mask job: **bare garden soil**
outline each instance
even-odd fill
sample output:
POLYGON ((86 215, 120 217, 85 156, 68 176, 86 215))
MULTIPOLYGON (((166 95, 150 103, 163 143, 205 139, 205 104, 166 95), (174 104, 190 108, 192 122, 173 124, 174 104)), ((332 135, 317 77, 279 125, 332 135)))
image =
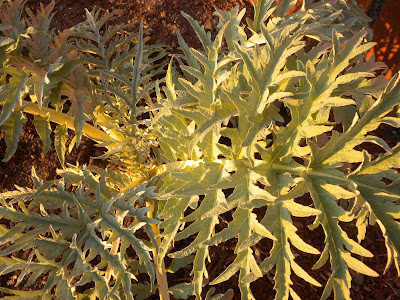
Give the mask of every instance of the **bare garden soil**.
MULTIPOLYGON (((170 46, 172 52, 177 51, 177 39, 175 34, 178 30, 190 46, 200 48, 200 44, 192 28, 179 12, 184 11, 205 26, 207 30, 216 31, 217 17, 213 15, 213 5, 226 11, 237 5, 246 9, 245 18, 251 16, 253 10, 250 1, 238 0, 66 0, 57 0, 52 26, 59 31, 69 28, 85 19, 85 8, 92 10, 95 5, 102 8, 104 14, 119 9, 113 22, 120 23, 143 21, 150 44, 164 44, 170 46)), ((4 157, 6 149, 4 139, 0 139, 0 192, 15 189, 14 184, 26 187, 34 187, 30 177, 32 166, 42 180, 50 180, 57 176, 56 169, 61 168, 54 146, 42 157, 42 143, 34 128, 32 118, 28 116, 28 120, 24 126, 24 133, 21 137, 17 152, 8 163, 1 162, 4 157)), ((400 299, 400 281, 397 277, 396 271, 393 266, 388 273, 377 278, 373 278, 352 272, 353 279, 351 293, 353 299, 361 299, 393 300, 400 299)), ((367 230, 367 237, 361 244, 376 255, 372 258, 364 259, 365 263, 382 275, 387 259, 383 236, 377 226, 370 226, 367 230)), ((95 164, 103 168, 107 166, 107 162, 92 159, 102 153, 102 149, 98 148, 91 140, 84 138, 81 146, 66 154, 66 163, 95 164)), ((208 266, 210 281, 219 275, 234 259, 234 244, 232 240, 218 247, 212 247, 210 254, 213 260, 221 263, 208 266)), ((306 241, 322 251, 324 243, 324 233, 320 227, 311 232, 307 227, 314 220, 294 218, 294 223, 299 230, 299 234, 306 241)), ((319 257, 294 251, 298 263, 306 270, 310 270, 310 275, 322 284, 326 283, 330 273, 329 263, 319 270, 310 269, 319 257)), ((253 293, 257 300, 274 299, 273 280, 273 271, 252 284, 253 293)), ((318 299, 324 289, 315 287, 292 274, 293 288, 302 299, 318 299)), ((382 126, 375 132, 392 147, 400 141, 400 132, 389 126, 382 126)), ((182 270, 175 274, 167 274, 170 286, 190 280, 190 270, 182 270)), ((272 245, 265 238, 253 249, 261 262, 268 255, 272 245)), ((235 299, 240 299, 240 293, 237 287, 238 274, 228 281, 219 285, 216 291, 223 292, 231 288, 235 291, 235 299)), ((0 275, 0 287, 14 288, 18 274, 0 275)), ((351 238, 356 238, 356 231, 353 224, 341 224, 351 238)), ((26 6, 35 11, 41 2, 46 5, 50 1, 28 0, 26 6)), ((365 145, 366 149, 374 155, 378 154, 379 149, 365 145)), ((38 278, 33 289, 40 289, 43 285, 43 279, 38 278)), ((132 31, 137 31, 139 24, 132 25, 132 31)), ((232 215, 228 213, 222 216, 229 220, 232 215)), ((0 292, 0 296, 7 296, 0 292)), ((157 295, 151 299, 158 299, 157 295)), ((223 227, 224 220, 220 221, 223 227)), ((308 199, 304 198, 306 204, 308 199)))

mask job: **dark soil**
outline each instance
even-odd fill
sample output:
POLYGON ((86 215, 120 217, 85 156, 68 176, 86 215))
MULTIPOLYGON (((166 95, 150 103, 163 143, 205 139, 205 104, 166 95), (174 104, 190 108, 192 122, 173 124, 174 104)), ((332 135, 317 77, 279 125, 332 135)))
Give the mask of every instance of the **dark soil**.
MULTIPOLYGON (((105 14, 116 9, 120 9, 113 22, 120 23, 143 21, 150 44, 164 44, 176 49, 177 41, 175 33, 179 31, 190 46, 199 48, 200 44, 190 25, 180 12, 184 11, 204 25, 207 30, 216 29, 217 17, 213 15, 213 5, 226 11, 237 5, 246 9, 246 16, 252 15, 252 6, 249 1, 239 0, 91 0, 84 1, 76 0, 57 0, 52 26, 59 30, 63 30, 85 20, 85 8, 92 10, 95 5, 102 8, 105 14)), ((53 179, 56 175, 56 169, 61 167, 53 145, 45 156, 41 157, 42 143, 34 128, 31 116, 24 126, 24 133, 20 138, 20 142, 16 153, 8 163, 0 162, 0 192, 15 189, 14 185, 34 187, 29 175, 33 166, 41 180, 53 179)), ((400 283, 393 266, 388 273, 377 278, 372 278, 352 272, 353 279, 351 293, 353 299, 364 299, 391 300, 400 299, 400 283)), ((370 226, 367 231, 367 237, 361 244, 375 254, 374 258, 363 259, 365 263, 381 274, 385 268, 386 260, 386 250, 381 232, 377 226, 370 226)), ((218 247, 212 247, 210 254, 213 262, 220 262, 208 266, 210 281, 220 274, 234 258, 234 241, 232 240, 218 247)), ((101 152, 91 140, 84 138, 81 146, 66 155, 66 162, 74 164, 91 164, 95 162, 91 157, 98 156, 101 152)), ((294 219, 294 223, 299 230, 299 235, 307 242, 322 250, 324 243, 324 234, 320 226, 312 232, 306 226, 312 223, 312 219, 294 219)), ((330 273, 329 263, 319 270, 309 271, 318 258, 315 256, 298 253, 296 261, 318 281, 322 284, 326 283, 330 273)), ((273 271, 251 285, 255 298, 261 300, 274 298, 273 283, 273 271)), ((302 299, 319 299, 323 289, 314 287, 293 274, 294 289, 302 299)), ((380 136, 393 145, 400 141, 400 133, 389 126, 380 127, 376 134, 380 136)), ((235 291, 235 299, 240 299, 240 293, 237 287, 238 273, 232 279, 217 286, 217 292, 223 292, 231 288, 235 291)), ((260 243, 253 249, 260 260, 264 259, 272 248, 268 240, 260 243)), ((0 276, 0 287, 14 288, 16 274, 0 276)), ((186 271, 180 278, 179 274, 171 274, 167 276, 172 286, 181 282, 189 275, 186 271)), ((351 238, 355 237, 354 224, 341 224, 351 238)), ((35 0, 27 0, 27 6, 33 10, 37 9, 41 1, 35 0)), ((4 158, 6 148, 4 139, 0 139, 0 161, 4 158)), ((96 162, 101 167, 105 168, 105 162, 96 162)), ((37 280, 37 286, 32 288, 40 288, 42 283, 37 280)), ((139 24, 135 24, 132 30, 136 30, 139 24)), ((48 0, 41 2, 48 4, 48 0)))

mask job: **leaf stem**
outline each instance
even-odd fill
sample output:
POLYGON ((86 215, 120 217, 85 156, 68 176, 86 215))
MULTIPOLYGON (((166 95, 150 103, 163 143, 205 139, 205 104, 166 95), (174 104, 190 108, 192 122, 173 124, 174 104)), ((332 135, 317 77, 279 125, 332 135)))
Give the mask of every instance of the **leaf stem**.
MULTIPOLYGON (((382 190, 379 186, 372 186, 359 181, 356 178, 340 177, 333 174, 329 174, 328 172, 324 172, 303 166, 293 167, 287 166, 277 163, 271 164, 271 168, 276 171, 283 171, 288 172, 293 175, 304 176, 304 175, 313 176, 329 179, 342 182, 342 184, 350 184, 354 183, 358 186, 370 189, 372 188, 383 192, 387 192, 386 190, 382 190)), ((201 160, 193 161, 195 160, 189 160, 185 161, 180 161, 161 165, 153 169, 151 173, 151 177, 160 175, 165 173, 169 173, 175 171, 181 170, 188 166, 193 167, 198 166, 205 162, 201 160)), ((235 163, 234 160, 214 160, 213 163, 219 163, 224 164, 235 163)))
MULTIPOLYGON (((170 300, 168 289, 168 283, 167 278, 164 261, 158 262, 159 258, 157 252, 158 247, 154 247, 153 250, 154 262, 156 278, 157 278, 157 283, 159 291, 159 295, 161 300, 170 300)), ((139 184, 143 183, 146 179, 146 177, 139 177, 134 180, 124 189, 121 191, 123 192, 139 184)), ((160 242, 159 237, 160 233, 159 229, 156 224, 150 224, 151 227, 155 235, 156 243, 157 241, 157 246, 160 246, 160 242)), ((154 209, 154 203, 151 208, 147 214, 149 218, 153 218, 155 210, 154 209)), ((147 207, 151 205, 150 202, 146 202, 147 207)))
MULTIPOLYGON (((45 117, 48 113, 50 117, 50 121, 54 122, 58 124, 66 124, 69 129, 75 130, 73 122, 73 118, 63 113, 50 108, 45 107, 39 108, 37 104, 28 101, 22 100, 22 107, 25 107, 24 112, 45 117)), ((98 128, 85 122, 83 130, 83 134, 95 141, 100 142, 109 141, 113 142, 116 141, 105 132, 98 128)))
MULTIPOLYGON (((155 248, 154 247, 153 252, 155 263, 155 270, 157 281, 159 291, 159 295, 161 300, 168 300, 170 299, 168 291, 168 284, 164 261, 159 262, 159 257, 157 254, 157 249, 155 248)), ((158 246, 160 246, 160 241, 159 237, 160 233, 159 228, 154 224, 150 224, 155 234, 155 238, 158 246)), ((148 217, 153 218, 154 214, 154 203, 148 213, 148 217)), ((145 203, 149 206, 150 204, 149 202, 145 203)))

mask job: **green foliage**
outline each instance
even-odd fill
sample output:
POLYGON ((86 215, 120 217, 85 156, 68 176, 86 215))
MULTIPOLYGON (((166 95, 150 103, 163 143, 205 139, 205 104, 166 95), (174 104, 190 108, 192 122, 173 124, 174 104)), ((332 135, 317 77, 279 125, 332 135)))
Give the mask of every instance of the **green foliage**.
POLYGON ((321 298, 350 299, 351 270, 370 276, 379 276, 361 260, 374 255, 361 245, 367 226, 377 223, 384 236, 388 254, 386 273, 393 262, 399 274, 400 229, 399 190, 399 145, 391 147, 381 138, 370 134, 382 124, 400 128, 400 119, 390 114, 400 104, 400 75, 388 80, 375 74, 385 65, 366 58, 364 53, 373 46, 367 19, 353 1, 305 1, 300 11, 287 15, 287 10, 298 1, 259 0, 255 6, 254 19, 241 26, 244 12, 236 8, 228 12, 217 10, 219 32, 214 37, 185 12, 204 49, 191 49, 178 33, 178 39, 182 52, 165 63, 166 50, 159 46, 146 46, 141 25, 138 34, 124 34, 129 25, 103 28, 112 15, 101 17, 98 9, 88 13, 86 21, 57 36, 48 28, 53 2, 36 15, 30 12, 26 27, 20 16, 23 1, 1 2, 2 33, 0 52, 2 61, 0 103, 2 107, 0 119, 8 147, 5 160, 14 155, 25 118, 24 112, 36 114, 34 124, 44 144, 43 154, 51 144, 49 121, 57 123, 54 142, 63 166, 69 129, 75 129, 74 143, 78 146, 82 135, 87 135, 109 150, 101 157, 120 165, 114 170, 82 166, 69 166, 57 171, 61 178, 43 184, 33 170, 35 189, 21 188, 1 194, 0 216, 14 225, 0 227, 0 241, 7 246, 0 252, 0 275, 21 271, 16 284, 28 286, 44 274, 47 280, 43 288, 30 294, 23 291, 0 288, 5 293, 15 295, 15 299, 48 299, 52 293, 61 299, 143 299, 158 292, 162 300, 170 294, 177 298, 233 299, 233 290, 213 296, 214 286, 238 274, 238 285, 242 299, 254 299, 250 283, 274 271, 276 299, 299 299, 291 279, 292 274, 321 289, 321 298), (212 250, 226 242, 235 244, 233 259, 223 272, 212 278, 208 274, 212 250), (324 248, 320 250, 304 241, 293 222, 293 218, 314 218, 310 231, 321 226, 325 234, 324 248), (312 269, 319 269, 330 261, 331 273, 327 282, 319 282, 295 261, 298 253, 320 256, 312 269), (191 270, 192 280, 168 287, 166 271, 174 273, 183 268, 191 270), (257 255, 259 243, 271 239, 272 247, 264 260, 257 255), (375 143, 383 153, 375 158, 362 148, 362 143, 375 143), (357 241, 350 238, 342 228, 343 221, 357 226, 357 241), (166 257, 173 261, 165 267, 166 257), (21 259, 22 250, 28 259, 21 259))
POLYGON ((85 169, 74 176, 81 177, 79 186, 72 192, 66 191, 63 179, 48 183, 42 183, 33 172, 33 178, 36 184, 35 189, 22 188, 2 194, 2 205, 0 209, 2 217, 19 224, 9 229, 3 228, 1 243, 11 245, 1 252, 0 272, 5 275, 18 269, 22 271, 17 280, 16 287, 28 276, 27 287, 43 274, 49 274, 44 288, 35 296, 49 297, 54 286, 57 298, 68 299, 77 297, 76 288, 94 281, 94 289, 90 290, 91 297, 98 297, 102 299, 125 296, 129 299, 133 299, 131 291, 132 287, 131 280, 135 278, 134 273, 130 266, 132 260, 137 259, 145 266, 151 282, 156 280, 149 252, 151 250, 146 241, 136 237, 135 233, 146 225, 156 221, 145 217, 149 208, 141 208, 137 206, 147 197, 154 197, 153 188, 142 184, 126 191, 119 196, 110 198, 113 191, 106 183, 107 171, 100 177, 85 169), (8 258, 7 255, 21 250, 30 252, 26 261, 15 257, 8 258), (136 257, 128 256, 127 252, 131 246, 136 257), (118 238, 121 244, 116 250, 113 243, 118 238), (131 223, 126 226, 122 226, 125 220, 131 223), (6 203, 5 199, 13 199, 6 203))
MULTIPOLYGON (((322 286, 296 263, 291 245, 303 252, 322 256, 315 268, 323 266, 329 257, 333 271, 321 298, 327 298, 333 289, 337 299, 348 299, 351 282, 349 268, 370 276, 379 275, 350 254, 371 257, 371 253, 346 235, 337 221, 350 222, 363 215, 363 222, 369 222, 364 214, 376 214, 368 203, 372 200, 371 189, 391 199, 393 210, 397 207, 393 202, 399 198, 397 176, 389 186, 380 181, 384 177, 379 173, 394 167, 388 164, 372 173, 374 184, 361 184, 358 174, 364 169, 345 169, 345 163, 365 162, 372 160, 367 153, 353 148, 364 142, 377 143, 391 157, 393 150, 382 139, 368 134, 382 123, 387 123, 385 116, 399 103, 398 79, 392 79, 384 94, 382 84, 377 95, 371 86, 383 79, 368 79, 380 65, 366 60, 362 54, 373 45, 365 42, 367 30, 355 31, 350 39, 344 39, 352 28, 340 28, 331 15, 331 26, 326 26, 328 18, 322 7, 314 13, 323 17, 319 19, 304 11, 260 25, 250 21, 249 25, 256 31, 249 39, 240 27, 233 35, 230 25, 237 23, 243 14, 229 15, 219 12, 222 28, 212 42, 202 28, 189 18, 204 47, 204 53, 194 49, 185 49, 185 61, 179 67, 194 78, 191 82, 169 67, 164 91, 165 97, 158 100, 164 106, 153 123, 166 162, 183 161, 176 169, 163 175, 160 184, 159 199, 165 201, 159 212, 163 239, 160 247, 161 255, 166 255, 173 242, 191 236, 195 237, 190 245, 169 255, 174 258, 195 254, 192 272, 193 276, 194 294, 199 298, 207 276, 206 263, 211 247, 231 239, 236 240, 235 259, 211 284, 223 283, 239 271, 239 286, 243 299, 254 299, 249 284, 275 267, 275 287, 277 299, 298 298, 291 286, 290 272, 314 285, 322 286), (313 229, 321 225, 326 235, 326 246, 322 253, 312 246, 305 243, 297 234, 291 217, 315 217, 313 229), (269 256, 259 264, 254 254, 258 242, 265 238, 273 239, 273 246, 269 256), (226 228, 217 232, 216 226, 226 211, 233 211, 233 218, 226 228), (308 193, 312 196, 313 208, 300 204, 296 199, 308 193), (306 51, 305 37, 317 38, 321 43, 306 51), (353 121, 347 128, 342 128, 340 115, 348 114, 353 121), (374 96, 378 98, 373 107, 363 114, 363 109, 374 96), (228 51, 220 47, 222 36, 227 39, 228 51), (359 199, 365 192, 369 191, 362 204, 359 199), (347 203, 347 212, 339 203, 347 203)), ((259 1, 256 6, 266 12, 274 10, 273 1, 259 1)), ((395 239, 386 238, 390 253, 396 253, 395 239)), ((387 212, 386 217, 391 220, 391 228, 398 234, 400 227, 387 212)), ((398 127, 399 118, 389 118, 393 126, 398 127)), ((277 15, 284 15, 287 10, 281 6, 282 13, 277 15)), ((187 48, 181 39, 182 48, 187 48)))

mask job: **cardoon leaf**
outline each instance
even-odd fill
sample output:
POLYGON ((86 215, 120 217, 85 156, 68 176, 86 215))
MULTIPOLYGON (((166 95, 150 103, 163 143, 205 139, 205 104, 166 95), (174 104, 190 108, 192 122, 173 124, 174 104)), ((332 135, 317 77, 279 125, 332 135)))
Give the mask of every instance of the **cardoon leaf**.
POLYGON ((50 126, 49 117, 49 115, 45 116, 47 117, 42 117, 38 115, 39 116, 35 116, 34 121, 33 120, 36 129, 43 143, 43 147, 42 156, 44 156, 47 152, 50 147, 52 141, 50 137, 52 130, 50 126))
POLYGON ((22 77, 19 82, 14 82, 20 78, 10 80, 10 86, 4 87, 3 85, 0 96, 0 100, 6 98, 6 100, 1 111, 0 116, 0 126, 2 126, 6 120, 10 117, 15 108, 17 104, 22 104, 22 99, 27 88, 26 84, 29 78, 28 74, 23 73, 22 77))
POLYGON ((1 128, 5 133, 5 139, 7 148, 3 162, 7 162, 14 154, 16 151, 19 140, 19 136, 23 133, 23 125, 27 120, 23 112, 23 109, 19 109, 13 111, 8 118, 2 125, 1 128))
POLYGON ((66 143, 68 139, 68 130, 66 125, 65 124, 63 125, 58 125, 55 130, 55 136, 54 143, 59 160, 62 166, 65 164, 65 159, 66 143))

